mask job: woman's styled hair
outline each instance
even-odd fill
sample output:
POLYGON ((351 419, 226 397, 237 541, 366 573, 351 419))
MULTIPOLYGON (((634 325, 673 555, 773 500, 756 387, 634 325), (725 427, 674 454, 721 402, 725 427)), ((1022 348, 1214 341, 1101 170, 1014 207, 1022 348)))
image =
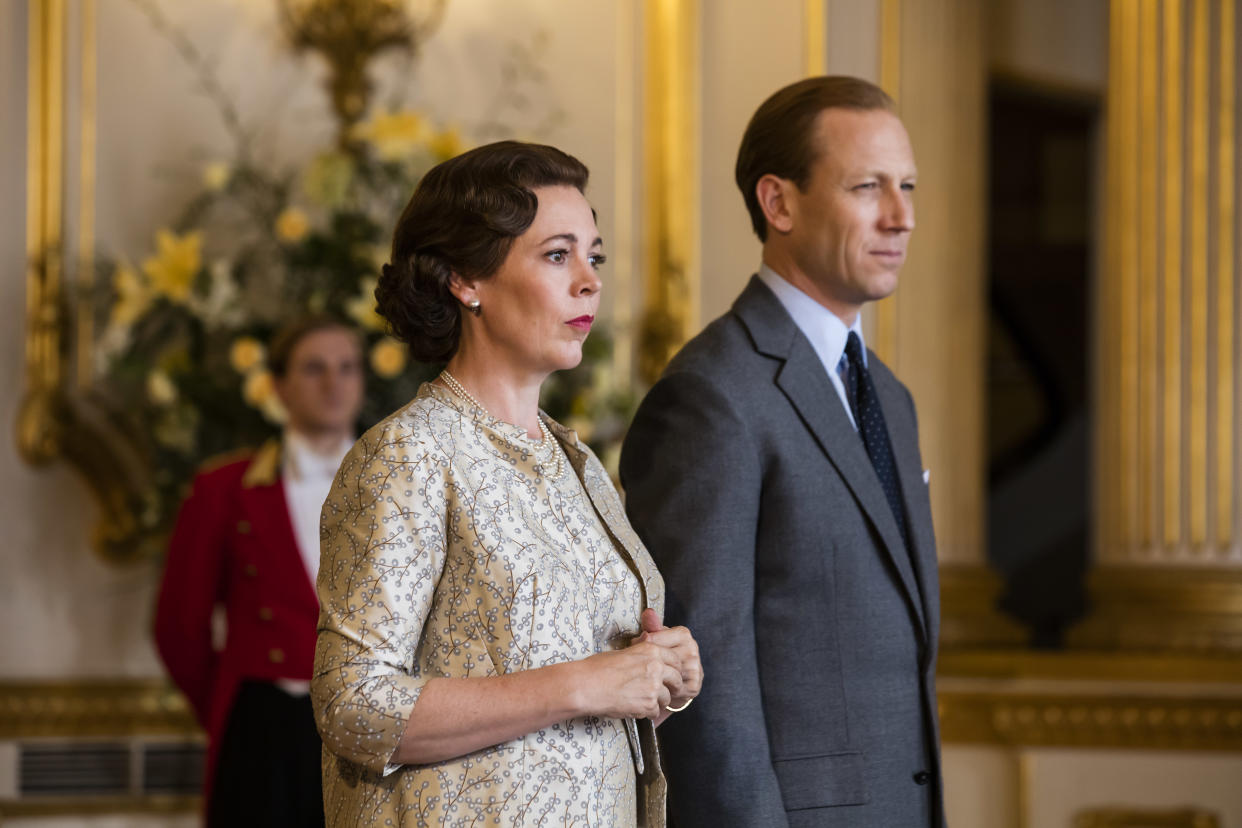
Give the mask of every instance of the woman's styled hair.
POLYGON ((812 167, 818 156, 814 140, 818 115, 826 109, 839 108, 859 111, 876 110, 895 111, 894 102, 881 88, 865 80, 847 76, 822 76, 804 79, 778 90, 760 105, 747 126, 738 153, 735 170, 736 183, 742 192, 754 231, 761 241, 766 241, 767 225, 756 191, 758 182, 764 175, 771 174, 790 181, 803 191, 809 181, 812 167))
POLYGON ((539 204, 533 189, 549 186, 571 186, 583 193, 589 176, 587 168, 575 158, 551 146, 503 140, 477 148, 435 166, 422 178, 395 227, 390 262, 383 267, 375 292, 379 313, 388 321, 394 335, 406 343, 416 361, 445 362, 457 351, 461 330, 461 306, 449 288, 452 275, 473 279, 489 278, 501 266, 514 241, 533 223, 539 204))

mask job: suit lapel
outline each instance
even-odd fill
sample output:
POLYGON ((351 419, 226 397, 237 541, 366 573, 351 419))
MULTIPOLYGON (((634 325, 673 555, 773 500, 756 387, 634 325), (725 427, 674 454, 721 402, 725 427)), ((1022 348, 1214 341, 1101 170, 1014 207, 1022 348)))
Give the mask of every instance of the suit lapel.
POLYGON ((877 369, 873 374, 877 390, 885 415, 892 444, 913 547, 912 557, 915 562, 930 640, 935 641, 938 636, 938 561, 935 544, 928 487, 923 478, 917 439, 917 422, 910 416, 908 402, 896 379, 877 358, 877 369))
MULTIPOLYGON (((850 489, 865 515, 880 535, 883 551, 893 568, 922 633, 926 634, 925 613, 914 571, 897 523, 861 439, 849 421, 837 393, 813 349, 776 298, 757 278, 753 278, 734 306, 734 311, 748 328, 759 352, 785 360, 776 378, 776 384, 796 409, 801 419, 850 489)), ((881 402, 887 417, 886 401, 881 402)))

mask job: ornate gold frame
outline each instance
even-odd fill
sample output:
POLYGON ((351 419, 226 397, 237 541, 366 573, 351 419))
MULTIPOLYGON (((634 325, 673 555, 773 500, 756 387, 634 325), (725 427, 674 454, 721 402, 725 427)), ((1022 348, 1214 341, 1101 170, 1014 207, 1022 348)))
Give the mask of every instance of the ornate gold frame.
POLYGON ((100 504, 100 518, 93 535, 93 548, 104 559, 116 562, 139 560, 158 551, 161 540, 141 531, 141 517, 151 472, 135 440, 126 432, 117 411, 91 383, 91 315, 67 287, 66 275, 73 275, 80 286, 89 286, 94 238, 95 114, 95 0, 81 0, 73 6, 81 48, 72 61, 69 49, 69 5, 63 0, 28 0, 28 58, 26 382, 16 424, 18 450, 28 463, 41 467, 61 458, 80 470, 100 504), (77 213, 71 226, 65 208, 66 147, 71 137, 78 152, 80 181, 77 213), (70 91, 76 89, 77 135, 67 131, 70 91), (76 239, 68 238, 68 227, 76 226, 76 239), (79 78, 67 70, 80 67, 79 78))

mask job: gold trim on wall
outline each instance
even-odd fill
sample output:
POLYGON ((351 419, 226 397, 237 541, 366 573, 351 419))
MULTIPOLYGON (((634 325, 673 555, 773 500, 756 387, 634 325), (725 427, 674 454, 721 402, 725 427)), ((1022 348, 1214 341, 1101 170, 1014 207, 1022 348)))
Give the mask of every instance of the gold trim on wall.
POLYGON ((643 241, 644 311, 640 336, 639 373, 644 382, 653 383, 672 356, 698 328, 700 315, 699 204, 700 193, 697 152, 700 131, 699 116, 700 85, 699 8, 697 0, 647 0, 644 4, 644 73, 643 88, 644 156, 643 241))
POLYGON ((804 58, 805 72, 808 77, 823 75, 826 71, 827 63, 827 50, 828 0, 804 0, 804 58))
POLYGON ((1030 747, 1072 747, 1218 751, 1242 751, 1242 697, 1222 698, 1183 698, 1136 696, 1110 696, 1075 693, 1041 694, 991 691, 975 692, 941 689, 938 696, 942 740, 946 743, 975 743, 1030 747))
POLYGON ((1219 78, 1217 108, 1217 177, 1218 181, 1216 226, 1218 230, 1217 275, 1214 294, 1217 335, 1216 374, 1217 415, 1216 424, 1216 540, 1222 549, 1232 544, 1236 522, 1235 477, 1236 460, 1234 439, 1235 345, 1234 237, 1232 230, 1235 226, 1235 123, 1236 113, 1235 90, 1235 0, 1219 0, 1219 78))
POLYGON ((60 311, 62 280, 61 240, 64 149, 64 80, 65 9, 63 0, 28 0, 26 243, 26 387, 17 420, 18 449, 29 464, 44 465, 59 456, 58 435, 55 428, 55 393, 62 380, 60 311))
POLYGON ((51 738, 110 737, 140 734, 176 735, 190 737, 202 734, 184 697, 163 679, 109 679, 96 681, 81 680, 75 681, 11 682, 0 683, 0 740, 51 738))
MULTIPOLYGON (((879 84, 897 104, 900 113, 901 97, 902 8, 902 0, 881 0, 879 34, 879 84)), ((897 304, 899 295, 895 294, 875 303, 875 336, 873 346, 876 353, 889 368, 900 375, 898 344, 897 304)))
POLYGON ((1109 565, 1099 568, 1088 577, 1092 611, 1068 636, 1072 646, 1090 649, 1171 652, 1242 654, 1242 570, 1229 568, 1182 568, 1109 565))
POLYGON ((1216 814, 1195 809, 1163 810, 1151 810, 1122 807, 1093 809, 1080 812, 1074 816, 1073 828, 1220 828, 1220 821, 1216 814))
MULTIPOLYGON (((1165 254, 1162 311, 1164 316, 1163 337, 1163 462, 1158 479, 1163 483, 1163 544, 1174 547, 1181 539, 1180 508, 1181 489, 1182 381, 1181 323, 1183 272, 1182 229, 1182 132, 1183 126, 1182 97, 1181 0, 1164 0, 1164 44, 1164 156, 1163 160, 1165 224, 1163 241, 1165 254)), ((1149 303, 1161 301, 1158 295, 1143 295, 1142 302, 1149 303)))
POLYGON ((98 816, 120 814, 138 814, 145 815, 194 813, 202 808, 202 796, 129 795, 113 797, 90 797, 50 800, 35 799, 11 800, 0 800, 0 817, 44 818, 62 816, 98 816))

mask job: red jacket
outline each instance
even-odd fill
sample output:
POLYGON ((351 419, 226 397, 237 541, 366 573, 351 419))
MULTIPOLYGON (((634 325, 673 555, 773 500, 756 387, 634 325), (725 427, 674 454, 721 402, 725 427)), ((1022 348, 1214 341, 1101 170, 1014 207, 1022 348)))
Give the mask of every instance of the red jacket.
POLYGON ((191 493, 181 507, 170 542, 155 620, 155 641, 171 677, 188 699, 209 737, 205 794, 208 803, 218 752, 233 700, 241 680, 311 679, 319 609, 314 589, 298 549, 281 479, 279 443, 272 441, 252 455, 202 471, 193 482, 191 493), (227 638, 222 651, 213 650, 211 620, 215 605, 223 605, 227 616, 227 638))

